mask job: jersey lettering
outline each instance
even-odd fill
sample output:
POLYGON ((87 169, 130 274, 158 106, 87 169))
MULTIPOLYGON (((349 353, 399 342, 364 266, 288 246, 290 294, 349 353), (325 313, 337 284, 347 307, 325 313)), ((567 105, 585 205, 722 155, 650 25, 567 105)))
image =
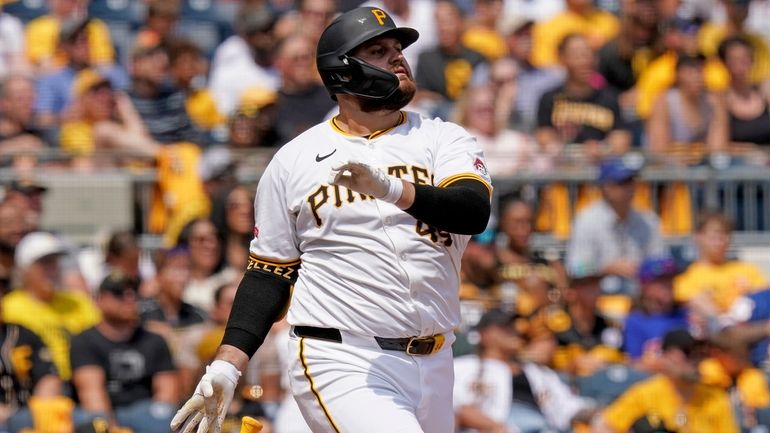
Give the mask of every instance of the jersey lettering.
MULTIPOLYGON (((346 204, 351 204, 358 201, 374 200, 374 197, 358 193, 347 188, 336 185, 321 184, 314 190, 310 194, 306 200, 309 206, 315 222, 316 227, 321 227, 324 221, 321 215, 321 209, 332 200, 334 208, 340 208, 346 204)), ((409 179, 407 174, 411 172, 412 180, 417 184, 428 184, 432 176, 426 168, 415 166, 400 165, 387 167, 387 173, 400 179, 409 179)))
POLYGON ((293 283, 297 280, 297 271, 300 266, 299 260, 291 262, 286 262, 276 263, 250 256, 246 269, 246 271, 253 271, 278 277, 288 280, 293 283))
POLYGON ((436 243, 440 243, 448 247, 452 245, 453 241, 450 233, 446 231, 438 229, 423 222, 418 220, 415 229, 417 234, 421 236, 425 236, 429 237, 432 242, 436 243))

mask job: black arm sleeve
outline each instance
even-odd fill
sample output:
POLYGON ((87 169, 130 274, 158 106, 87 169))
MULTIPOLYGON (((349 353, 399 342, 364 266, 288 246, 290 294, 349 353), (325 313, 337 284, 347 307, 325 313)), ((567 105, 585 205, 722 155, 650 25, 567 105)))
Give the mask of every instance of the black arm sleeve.
POLYGON ((274 322, 283 315, 290 299, 291 289, 291 282, 265 273, 247 269, 238 287, 226 328, 222 343, 234 346, 244 352, 251 358, 256 351, 260 347, 274 322))
POLYGON ((490 217, 491 207, 488 187, 480 181, 471 179, 463 179, 442 188, 428 185, 415 185, 415 199, 413 205, 405 211, 419 220, 440 230, 444 230, 450 233, 469 235, 480 233, 486 228, 490 217))

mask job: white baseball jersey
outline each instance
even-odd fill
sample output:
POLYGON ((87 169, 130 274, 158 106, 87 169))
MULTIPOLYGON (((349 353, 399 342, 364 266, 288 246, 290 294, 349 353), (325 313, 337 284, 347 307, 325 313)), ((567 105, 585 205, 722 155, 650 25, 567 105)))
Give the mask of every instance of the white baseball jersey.
POLYGON ((289 324, 333 328, 365 335, 388 337, 406 337, 450 332, 460 321, 458 296, 460 261, 469 237, 445 232, 424 224, 394 205, 328 183, 329 171, 343 161, 356 160, 379 168, 394 176, 419 184, 445 186, 462 179, 477 179, 492 187, 482 153, 474 138, 459 126, 436 119, 426 119, 415 113, 402 112, 400 123, 393 128, 363 137, 348 135, 336 126, 335 119, 315 126, 282 147, 273 158, 260 180, 255 201, 255 236, 250 245, 250 267, 259 267, 290 279, 298 273, 288 314, 289 324))

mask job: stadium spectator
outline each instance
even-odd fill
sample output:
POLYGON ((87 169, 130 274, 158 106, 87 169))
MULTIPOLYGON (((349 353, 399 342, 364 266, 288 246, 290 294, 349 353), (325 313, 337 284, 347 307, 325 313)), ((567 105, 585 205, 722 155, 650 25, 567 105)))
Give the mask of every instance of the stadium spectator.
POLYGON ((564 84, 543 94, 538 105, 536 136, 542 152, 555 157, 561 154, 566 144, 581 143, 581 153, 593 161, 597 161, 609 155, 619 155, 624 153, 630 148, 630 135, 623 122, 616 94, 606 88, 597 89, 594 84, 595 72, 595 56, 586 37, 575 33, 566 36, 558 46, 559 57, 566 70, 567 76, 564 84))
POLYGON ((144 21, 144 26, 137 32, 134 43, 134 47, 146 48, 161 45, 166 45, 169 41, 174 32, 177 23, 179 19, 181 6, 179 0, 151 0, 147 2, 147 15, 144 21))
POLYGON ((704 83, 703 72, 705 57, 681 55, 677 59, 675 85, 660 95, 654 103, 652 112, 647 121, 648 144, 650 152, 670 161, 676 150, 684 151, 682 162, 689 163, 698 163, 705 152, 724 150, 728 143, 729 126, 727 113, 722 96, 706 91, 704 83))
POLYGON ((41 216, 43 203, 43 196, 49 188, 30 178, 23 177, 14 180, 7 186, 3 200, 7 203, 14 203, 23 212, 22 221, 24 225, 25 234, 29 232, 39 230, 41 216))
POLYGON ((210 131, 224 127, 225 119, 219 112, 212 94, 206 86, 206 78, 208 66, 207 61, 199 47, 189 40, 183 39, 177 39, 167 43, 168 48, 171 76, 177 87, 186 92, 186 110, 197 127, 204 131, 210 131))
POLYGON ((141 299, 139 304, 140 316, 147 330, 154 332, 163 336, 171 350, 175 366, 182 364, 183 360, 176 358, 184 353, 181 349, 181 336, 192 327, 199 325, 206 320, 206 313, 183 300, 185 289, 190 282, 191 274, 190 252, 182 246, 157 252, 156 259, 157 274, 154 282, 157 292, 153 297, 141 299))
POLYGON ((478 354, 463 356, 455 359, 454 407, 460 431, 496 433, 520 432, 525 433, 543 433, 569 430, 572 419, 577 413, 590 407, 592 403, 574 394, 555 372, 547 367, 522 360, 519 355, 524 343, 522 337, 517 333, 511 314, 498 310, 490 310, 483 315, 476 326, 479 337, 478 354))
POLYGON ((403 53, 413 72, 419 70, 419 54, 435 46, 438 40, 437 22, 435 18, 435 10, 438 2, 434 0, 374 0, 364 2, 363 6, 373 6, 383 10, 394 19, 396 25, 419 29, 420 35, 419 39, 414 43, 403 53))
POLYGON ((620 23, 617 17, 608 12, 598 9, 592 0, 565 0, 566 10, 549 19, 536 23, 533 32, 532 63, 538 67, 551 67, 557 65, 561 54, 558 48, 567 36, 573 34, 583 35, 589 49, 595 52, 603 45, 618 35, 620 28, 620 23))
POLYGON ((186 97, 184 91, 168 83, 169 77, 169 61, 167 51, 161 46, 145 48, 138 48, 133 52, 131 65, 132 85, 129 94, 134 105, 142 120, 155 141, 161 144, 169 144, 185 142, 201 145, 207 144, 208 139, 193 123, 187 111, 186 104, 186 97))
POLYGON ((12 201, 2 201, 0 204, 0 297, 9 293, 12 288, 11 280, 14 268, 14 251, 19 242, 27 232, 26 225, 23 218, 24 214, 22 207, 19 204, 12 201))
POLYGON ((32 152, 38 152, 44 148, 44 135, 34 120, 33 109, 37 96, 32 78, 26 75, 10 74, 0 81, 0 157, 13 157, 14 155, 32 152))
POLYGON ((499 112, 500 103, 505 103, 506 96, 488 84, 468 87, 455 106, 455 114, 456 122, 464 127, 475 136, 483 151, 487 162, 486 167, 493 178, 509 176, 526 167, 531 167, 534 158, 535 144, 531 138, 506 126, 499 112))
POLYGON ((129 428, 136 433, 150 433, 164 431, 170 422, 178 399, 178 380, 169 349, 163 338, 142 328, 139 319, 136 281, 115 272, 106 277, 100 285, 96 301, 103 319, 94 326, 73 337, 71 347, 72 381, 81 409, 92 418, 101 417, 107 420, 110 429, 120 426, 129 428))
POLYGON ((497 24, 502 14, 503 8, 503 0, 478 0, 474 2, 473 12, 468 21, 468 25, 462 36, 462 41, 463 45, 470 49, 480 53, 490 62, 497 60, 508 54, 506 42, 502 35, 498 31, 497 24))
POLYGON ((226 266, 239 272, 246 268, 247 263, 249 243, 255 235, 253 197, 253 192, 243 185, 238 185, 216 200, 213 213, 211 218, 222 234, 224 240, 223 247, 226 266))
MULTIPOLYGON (((749 431, 766 426, 767 417, 770 413, 770 390, 765 372, 753 366, 750 360, 750 345, 742 338, 736 338, 732 332, 726 331, 709 337, 707 341, 710 357, 718 363, 725 376, 711 384, 722 387, 732 396, 735 415, 742 431, 749 431)), ((702 364, 699 369, 703 371, 702 364)))
POLYGON ((177 245, 187 249, 190 253, 191 271, 190 281, 184 291, 184 301, 204 311, 208 310, 212 307, 213 295, 215 290, 236 277, 232 269, 223 269, 223 258, 221 236, 216 227, 210 219, 200 218, 192 221, 183 228, 180 234, 177 245))
POLYGON ((0 73, 0 81, 12 72, 17 72, 26 68, 26 63, 24 47, 24 34, 23 25, 20 19, 15 16, 3 11, 3 6, 0 2, 0 42, 0 73))
POLYGON ((526 291, 526 279, 533 275, 538 276, 554 292, 546 294, 550 302, 558 301, 561 295, 557 292, 567 287, 567 278, 564 268, 559 261, 546 258, 542 253, 532 250, 531 239, 533 232, 534 209, 528 202, 515 196, 502 199, 500 204, 499 232, 504 235, 506 243, 495 250, 496 258, 498 266, 496 270, 496 282, 501 283, 507 281, 513 282, 526 291))
POLYGON ((124 69, 118 65, 110 63, 104 64, 92 64, 90 53, 90 33, 88 29, 88 19, 78 19, 62 22, 59 38, 59 47, 66 55, 67 60, 65 64, 40 77, 37 84, 38 97, 35 106, 35 114, 40 125, 46 128, 55 129, 62 120, 68 118, 67 112, 73 100, 73 84, 79 72, 92 68, 97 71, 109 81, 114 88, 124 90, 128 87, 128 77, 124 69))
POLYGON ((655 6, 655 2, 650 0, 641 0, 631 3, 622 11, 621 18, 622 26, 617 37, 610 40, 599 49, 597 70, 605 79, 608 85, 618 92, 627 92, 634 87, 639 73, 649 62, 659 54, 658 39, 659 35, 658 22, 658 12, 655 6))
POLYGON ((580 376, 588 376, 612 364, 625 361, 622 351, 622 332, 619 325, 604 318, 597 310, 597 301, 601 293, 601 275, 579 270, 570 272, 570 283, 564 291, 562 307, 554 306, 545 310, 544 319, 545 326, 552 332, 556 339, 558 347, 553 357, 553 367, 563 372, 580 376))
POLYGON ((279 41, 294 35, 301 35, 305 37, 315 46, 319 39, 322 32, 335 16, 338 11, 337 6, 337 1, 333 0, 297 0, 295 3, 296 11, 291 11, 282 15, 276 24, 275 35, 279 41))
MULTIPOLYGON (((37 335, 23 326, 5 323, 1 308, 0 310, 0 347, 6 348, 0 352, 0 360, 3 366, 0 376, 0 380, 4 385, 4 391, 0 400, 0 431, 17 431, 23 428, 31 428, 33 424, 32 415, 28 407, 30 399, 44 400, 62 395, 62 384, 55 367, 51 361, 51 354, 49 350, 37 335)), ((41 424, 50 425, 50 422, 41 423, 42 419, 37 421, 41 424)))
POLYGON ((195 379, 203 373, 204 368, 215 355, 216 348, 224 333, 225 326, 230 312, 237 287, 231 281, 216 288, 211 294, 212 298, 206 303, 210 306, 207 310, 208 316, 205 321, 191 327, 181 335, 179 348, 180 354, 177 358, 180 362, 178 366, 184 392, 192 392, 195 384, 195 379))
MULTIPOLYGON (((523 131, 530 132, 535 128, 537 111, 539 100, 545 92, 563 83, 565 74, 562 68, 540 68, 532 65, 532 30, 535 22, 519 14, 511 14, 503 17, 500 24, 500 32, 505 38, 509 55, 518 65, 518 82, 515 105, 515 113, 517 120, 516 126, 523 131)), ((494 81, 495 69, 493 64, 490 79, 494 81)))
POLYGON ((128 95, 122 92, 114 90, 109 80, 93 69, 86 69, 79 72, 72 83, 73 111, 70 118, 61 124, 59 139, 61 149, 73 156, 72 167, 80 168, 105 165, 110 166, 114 164, 114 155, 107 160, 92 155, 96 152, 108 150, 127 152, 133 156, 152 157, 157 153, 158 144, 154 141, 128 95))
POLYGON ((272 147, 280 144, 276 127, 276 117, 277 113, 275 104, 278 96, 276 91, 256 87, 245 90, 241 95, 237 110, 231 116, 229 122, 229 147, 233 149, 242 149, 258 147, 272 147))
POLYGON ((622 25, 618 36, 604 44, 598 52, 598 61, 597 70, 604 78, 611 89, 618 93, 618 100, 624 122, 632 132, 634 146, 640 146, 644 132, 644 124, 640 120, 636 112, 637 99, 638 95, 635 87, 639 74, 654 58, 661 54, 659 23, 659 16, 655 1, 647 0, 641 0, 628 3, 622 9, 620 18, 622 25))
POLYGON ((234 25, 235 35, 231 36, 220 44, 214 53, 210 71, 210 87, 218 106, 219 112, 226 116, 230 116, 236 108, 241 94, 248 88, 257 87, 274 90, 278 88, 279 82, 278 73, 272 67, 272 56, 276 42, 273 31, 276 18, 265 5, 249 6, 244 4, 237 17, 234 25))
MULTIPOLYGON (((637 78, 636 87, 636 107, 637 115, 642 119, 648 119, 652 113, 653 105, 659 96, 676 83, 676 67, 679 56, 697 56, 701 54, 698 45, 698 31, 700 27, 700 22, 696 20, 687 20, 679 18, 663 19, 661 9, 658 8, 660 38, 663 52, 652 60, 642 69, 637 78)), ((707 89, 713 92, 720 92, 726 89, 729 81, 729 76, 723 65, 716 56, 706 57, 703 70, 704 81, 707 89)))
POLYGON ((673 329, 682 329, 688 327, 686 310, 674 299, 673 288, 673 278, 680 273, 676 263, 671 257, 648 257, 640 265, 638 275, 640 286, 638 301, 636 306, 625 319, 623 332, 624 352, 628 354, 633 362, 641 368, 654 366, 651 363, 659 352, 662 337, 669 331, 673 329))
POLYGON ((721 389, 704 385, 699 382, 697 363, 700 357, 698 342, 685 330, 672 330, 663 337, 662 348, 662 372, 632 386, 598 416, 594 428, 595 433, 613 433, 663 431, 671 432, 694 431, 701 433, 735 433, 739 431, 727 394, 721 389))
POLYGON ((765 86, 757 86, 752 83, 749 75, 754 61, 754 48, 748 40, 741 36, 726 37, 719 45, 719 57, 724 64, 730 75, 730 85, 726 92, 726 106, 729 117, 729 128, 730 152, 744 155, 748 161, 767 161, 762 156, 763 152, 757 152, 757 145, 770 145, 770 90, 765 86))
POLYGON ((719 1, 724 8, 726 18, 722 23, 713 20, 706 23, 699 29, 698 39, 700 52, 709 57, 717 57, 719 44, 727 37, 740 36, 750 43, 753 48, 753 62, 749 74, 752 83, 759 84, 767 80, 770 73, 770 48, 767 41, 760 35, 746 30, 744 26, 749 13, 750 0, 723 0, 719 1))
POLYGON ((434 106, 438 113, 446 118, 453 104, 468 86, 485 78, 487 64, 485 58, 479 53, 469 49, 462 44, 461 37, 465 24, 465 17, 459 7, 451 1, 440 0, 436 3, 435 18, 437 33, 437 44, 420 53, 417 64, 414 69, 418 87, 415 104, 420 105, 434 106))
POLYGON ((698 259, 688 267, 675 281, 675 298, 680 302, 687 303, 700 320, 699 326, 710 326, 708 322, 714 319, 720 314, 727 312, 738 297, 766 288, 768 282, 767 277, 759 267, 749 262, 730 259, 728 255, 733 227, 730 219, 720 212, 706 212, 700 215, 696 224, 694 239, 698 250, 698 259))
MULTIPOLYGON (((25 42, 27 58, 36 69, 41 72, 50 71, 67 64, 67 54, 59 50, 59 38, 61 29, 68 21, 86 18, 85 2, 78 0, 47 0, 49 14, 37 18, 27 23, 26 28, 25 42)), ((114 49, 107 26, 99 19, 89 19, 86 28, 88 39, 90 63, 94 65, 108 64, 113 62, 115 57, 114 49)))
POLYGON ((566 261, 568 270, 595 269, 602 275, 613 275, 633 280, 637 276, 640 264, 645 257, 664 255, 664 246, 660 231, 658 218, 653 212, 636 210, 632 205, 638 171, 619 158, 612 158, 601 162, 597 182, 601 189, 602 199, 585 208, 576 216, 568 248, 566 261))
POLYGON ((104 253, 104 263, 105 267, 99 278, 99 284, 108 275, 112 273, 119 273, 127 279, 131 279, 137 282, 137 287, 141 287, 142 275, 140 271, 140 261, 141 249, 136 235, 131 230, 122 230, 112 233, 107 242, 104 253))
POLYGON ((281 42, 276 51, 274 63, 280 74, 281 81, 275 106, 276 113, 275 124, 279 144, 286 143, 322 120, 336 104, 330 97, 328 92, 324 86, 318 79, 318 75, 315 69, 315 48, 313 42, 307 37, 298 35, 288 37, 281 42))
POLYGON ((70 337, 92 326, 100 320, 100 313, 87 294, 61 288, 63 272, 58 264, 66 251, 64 243, 49 232, 33 232, 28 234, 20 241, 15 250, 15 266, 19 279, 19 286, 2 299, 2 311, 6 322, 25 326, 37 334, 50 350, 59 375, 65 381, 71 379, 70 358, 70 337))

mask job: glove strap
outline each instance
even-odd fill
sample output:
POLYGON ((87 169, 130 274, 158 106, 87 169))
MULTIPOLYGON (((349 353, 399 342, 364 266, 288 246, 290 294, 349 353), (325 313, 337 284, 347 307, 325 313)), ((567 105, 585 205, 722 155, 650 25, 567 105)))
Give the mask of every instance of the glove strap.
POLYGON ((390 176, 386 176, 388 183, 388 191, 380 200, 393 204, 395 204, 401 197, 403 193, 403 183, 401 179, 390 176))
POLYGON ((206 373, 217 373, 222 375, 232 382, 235 385, 237 385, 239 379, 242 374, 234 365, 226 361, 220 360, 214 360, 210 365, 206 367, 206 373))

